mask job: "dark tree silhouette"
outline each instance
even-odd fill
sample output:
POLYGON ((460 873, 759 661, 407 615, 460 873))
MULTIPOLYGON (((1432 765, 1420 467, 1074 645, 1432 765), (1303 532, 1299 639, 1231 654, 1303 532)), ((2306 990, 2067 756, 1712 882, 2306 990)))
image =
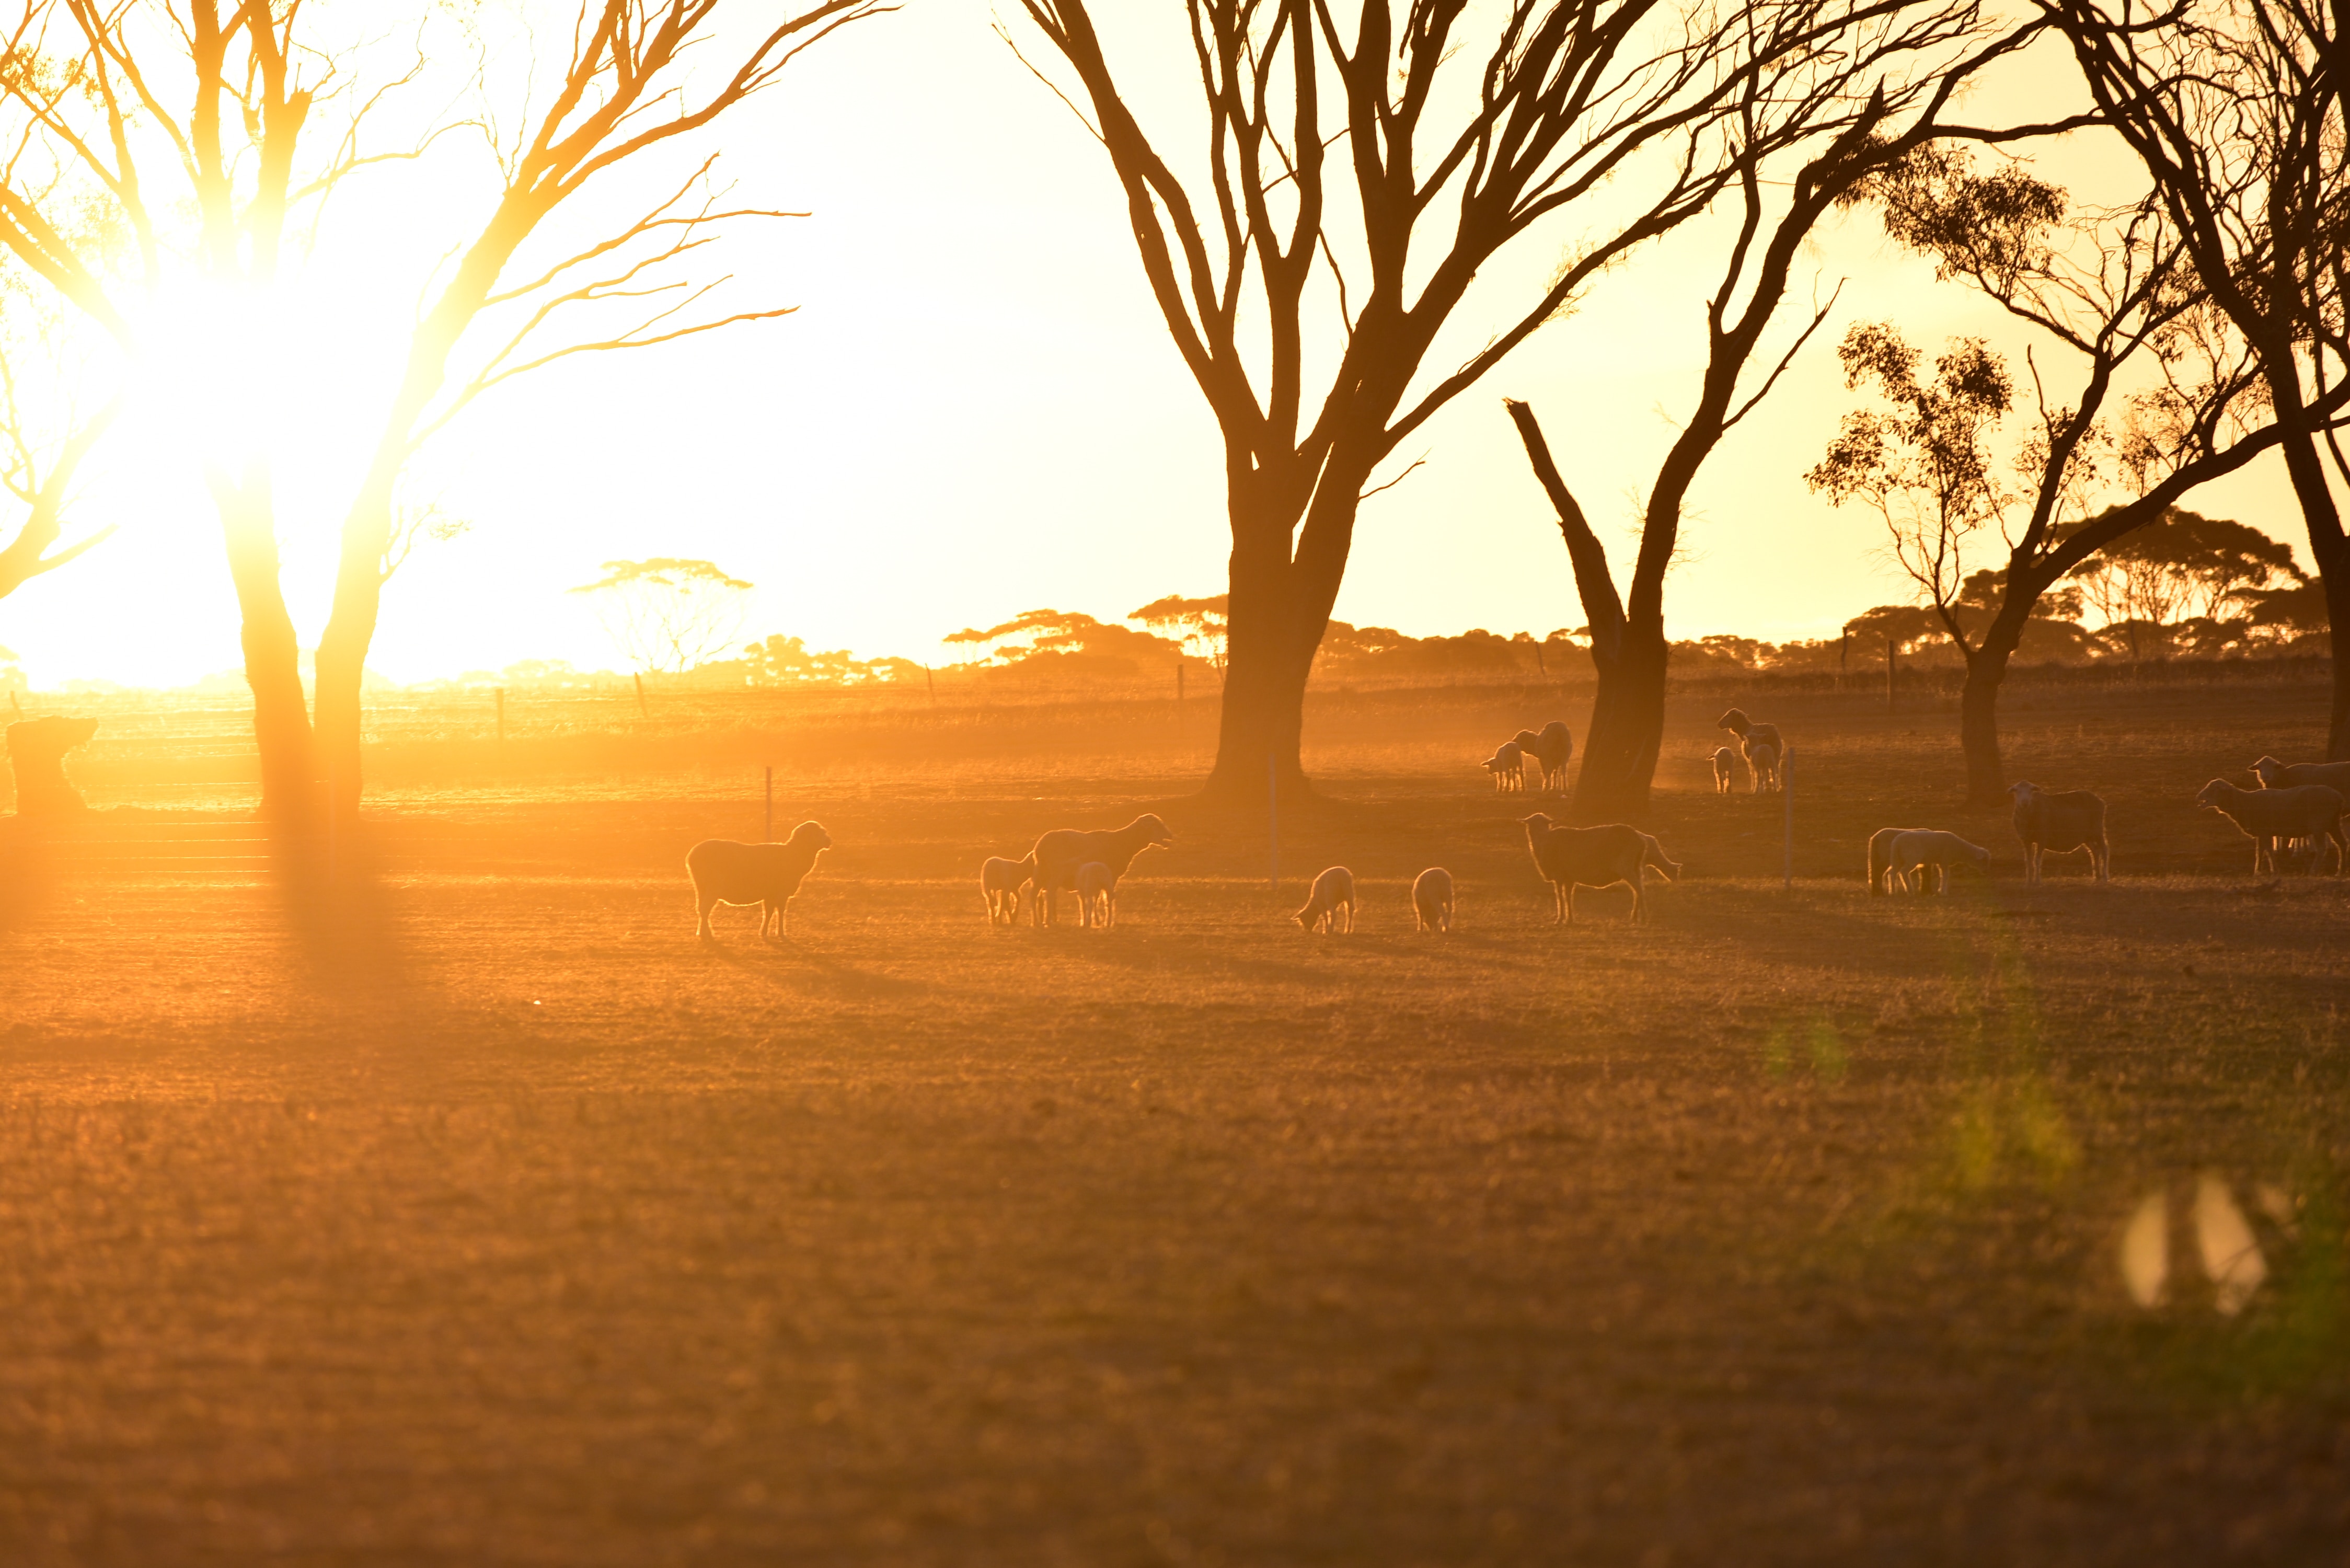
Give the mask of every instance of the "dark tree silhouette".
MULTIPOLYGON (((1523 0, 1486 12, 1460 0, 1364 0, 1349 24, 1310 0, 1191 0, 1188 10, 1201 121, 1172 139, 1146 131, 1128 89, 1149 54, 1114 67, 1086 0, 1023 0, 1025 11, 1068 67, 1127 197, 1128 217, 1155 301, 1222 432, 1230 535, 1229 658, 1211 793, 1261 792, 1269 754, 1296 788, 1303 693, 1348 559, 1357 510, 1384 459, 1630 254, 1736 192, 1750 203, 1731 276, 1752 256, 1766 167, 1826 140, 1843 161, 1918 99, 1980 24, 1976 5, 1887 0, 1800 0, 1722 13, 1641 0, 1523 0), (1500 330, 1461 361, 1423 376, 1422 366, 1482 269, 1541 232, 1573 244, 1547 285, 1511 305, 1500 330), (1336 362, 1315 369, 1308 311, 1329 313, 1336 362), (1199 146, 1205 157, 1187 180, 1161 150, 1199 146)), ((1768 314, 1725 322, 1720 306, 1718 331, 1759 335, 1768 314)), ((1654 642, 1659 701, 1663 642, 1654 642)))
MULTIPOLYGON (((2112 13, 2092 0, 2041 0, 2043 12, 2064 34, 2097 107, 2146 166, 2164 211, 2214 305, 2241 334, 2256 358, 2333 626, 2350 618, 2350 549, 2335 486, 2350 482, 2350 470, 2334 427, 2350 376, 2350 336, 2345 336, 2345 256, 2350 247, 2350 12, 2289 0, 2245 0, 2235 5, 2112 13)), ((2334 659, 2327 755, 2350 760, 2350 660, 2334 659)))
POLYGON ((90 451, 114 421, 120 405, 110 405, 68 435, 56 452, 47 459, 28 438, 26 424, 16 412, 12 378, 6 387, 5 402, 5 455, 0 457, 0 483, 26 510, 14 539, 0 550, 0 599, 7 597, 29 580, 64 566, 112 535, 111 525, 96 531, 60 549, 65 509, 76 475, 90 451))

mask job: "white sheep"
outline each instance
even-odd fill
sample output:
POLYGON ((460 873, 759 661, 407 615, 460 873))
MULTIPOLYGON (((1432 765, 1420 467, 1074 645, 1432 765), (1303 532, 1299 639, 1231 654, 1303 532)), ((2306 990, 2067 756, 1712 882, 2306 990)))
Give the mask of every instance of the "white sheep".
POLYGON ((1737 750, 1729 746, 1716 748, 1711 760, 1716 794, 1731 793, 1734 773, 1739 758, 1737 750))
MULTIPOLYGON (((1741 709, 1733 707, 1726 711, 1717 722, 1717 728, 1730 732, 1739 736, 1742 752, 1751 767, 1757 767, 1757 748, 1767 745, 1773 755, 1772 767, 1775 773, 1776 758, 1784 751, 1784 742, 1776 724, 1754 724, 1741 709)), ((1759 793, 1762 786, 1759 774, 1754 790, 1759 793)))
POLYGON ((1914 870, 1916 892, 1927 892, 1930 882, 1938 891, 1948 893, 1950 867, 1967 863, 1987 870, 1991 852, 1948 831, 1912 829, 1898 833, 1890 843, 1887 863, 1890 877, 1907 890, 1911 887, 1910 877, 1914 870))
POLYGON ((1353 932, 1355 894, 1352 872, 1345 867, 1329 867, 1314 879, 1306 904, 1292 916, 1300 927, 1317 932, 1340 930, 1339 911, 1344 909, 1344 932, 1353 932))
POLYGON ((2041 879, 2042 859, 2044 853, 2066 854, 2085 850, 2090 854, 2095 878, 2100 882, 2110 881, 2110 847, 2106 826, 2106 806, 2101 798, 2087 791, 2050 792, 2026 780, 2009 787, 2015 804, 2012 818, 2015 833, 2025 847, 2026 884, 2035 884, 2041 879))
POLYGON ((1783 787, 1780 769, 1780 748, 1770 741, 1757 740, 1748 743, 1745 749, 1747 761, 1752 776, 1752 793, 1762 793, 1767 788, 1774 791, 1783 787))
POLYGON ((685 859, 696 898, 699 940, 707 942, 715 940, 710 915, 716 905, 763 904, 760 937, 764 940, 772 922, 778 940, 787 936, 787 905, 821 853, 833 843, 819 824, 810 820, 797 826, 785 842, 752 844, 719 839, 701 841, 690 850, 685 859))
POLYGON ((1122 878, 1143 849, 1172 845, 1174 836, 1159 816, 1147 813, 1117 830, 1085 831, 1066 829, 1052 830, 1040 836, 1027 859, 1035 866, 1032 908, 1034 924, 1039 928, 1057 921, 1057 893, 1076 890, 1077 870, 1086 864, 1099 862, 1110 867, 1115 878, 1122 878))
POLYGON ((1498 747, 1493 756, 1482 764, 1491 774, 1497 793, 1521 793, 1523 789, 1523 752, 1518 742, 1505 742, 1498 747))
POLYGON ((2342 793, 2324 785, 2308 784, 2246 791, 2224 780, 2213 779, 2197 795, 2197 805, 2230 817, 2255 844, 2254 875, 2276 871, 2275 848, 2280 841, 2300 838, 2329 841, 2335 849, 2335 875, 2344 872, 2345 843, 2339 824, 2345 805, 2342 793))
POLYGON ((1080 866, 1076 871, 1076 885, 1083 927, 1107 929, 1115 923, 1117 875, 1107 863, 1096 861, 1080 866))
POLYGON ((1522 730, 1514 738, 1523 756, 1536 763, 1542 774, 1542 788, 1545 791, 1564 790, 1574 748, 1571 734, 1565 722, 1552 721, 1538 733, 1522 730))
POLYGON ((2350 800, 2350 762, 2288 764, 2264 754, 2251 767, 2262 789, 2314 785, 2331 787, 2350 800))
POLYGON ((1869 839, 1867 850, 1867 871, 1870 895, 1883 895, 1890 892, 1891 853, 1893 842, 1902 835, 1918 830, 1903 827, 1887 827, 1877 830, 1869 839))
POLYGON ((1454 910, 1454 884, 1450 872, 1442 867, 1431 867, 1422 871, 1415 880, 1412 890, 1416 930, 1449 933, 1454 910))
POLYGON ((1572 923, 1574 888, 1583 886, 1603 888, 1627 884, 1633 889, 1632 922, 1644 919, 1642 867, 1652 866, 1672 880, 1683 867, 1665 857, 1657 839, 1624 824, 1581 828, 1555 826, 1545 814, 1537 813, 1521 820, 1539 874, 1554 887, 1555 923, 1572 923))
POLYGON ((987 904, 991 925, 1014 925, 1017 921, 1020 891, 1033 877, 1035 867, 1034 857, 1017 861, 999 857, 987 858, 983 867, 983 892, 987 904))

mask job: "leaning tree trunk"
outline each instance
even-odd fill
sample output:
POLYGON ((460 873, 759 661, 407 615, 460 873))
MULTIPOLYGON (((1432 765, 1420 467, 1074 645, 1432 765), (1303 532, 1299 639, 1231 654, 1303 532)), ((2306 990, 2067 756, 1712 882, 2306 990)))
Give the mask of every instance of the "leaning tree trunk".
POLYGON ((284 823, 302 824, 310 816, 315 779, 312 731, 300 674, 298 639, 283 596, 271 485, 267 471, 256 463, 238 482, 216 472, 208 477, 223 527, 226 556, 240 607, 245 673, 254 700, 254 726, 262 771, 262 814, 284 823))
POLYGON ((316 669, 317 744, 327 786, 328 808, 338 821, 354 821, 362 796, 361 744, 362 721, 361 691, 365 661, 380 620, 383 576, 380 565, 391 525, 390 476, 371 476, 346 520, 333 608, 318 646, 316 669))
POLYGON ((1995 807, 2005 800, 2008 783, 2004 776, 1997 722, 1998 699, 2012 658, 2020 641, 2024 620, 2002 613, 1986 631, 1981 647, 1964 649, 1968 668, 1960 702, 1960 732, 1966 775, 1966 802, 1971 807, 1995 807))
POLYGON ((1660 624, 1627 625, 1612 656, 1602 658, 1595 651, 1598 687, 1583 751, 1583 761, 1569 810, 1571 820, 1584 824, 1645 820, 1661 742, 1669 649, 1660 624))

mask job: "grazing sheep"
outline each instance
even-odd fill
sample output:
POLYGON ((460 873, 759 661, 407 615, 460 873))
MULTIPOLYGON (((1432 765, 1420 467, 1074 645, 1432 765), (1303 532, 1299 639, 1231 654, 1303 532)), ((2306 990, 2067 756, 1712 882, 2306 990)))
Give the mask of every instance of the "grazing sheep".
POLYGON ((1882 895, 1889 893, 1891 851, 1894 841, 1902 835, 1918 830, 1904 827, 1887 827, 1877 831, 1869 839, 1867 852, 1867 870, 1870 895, 1882 895))
POLYGON ((26 817, 69 815, 88 810, 85 801, 62 772, 62 756, 91 741, 99 721, 53 716, 11 723, 5 729, 5 744, 15 775, 17 815, 26 817))
POLYGON ((1752 777, 1752 793, 1762 793, 1766 787, 1774 791, 1783 787, 1780 769, 1780 747, 1769 742, 1758 740, 1748 743, 1744 750, 1752 777))
POLYGON ((760 937, 765 940, 770 923, 774 923, 777 940, 787 936, 787 907, 821 852, 832 846, 832 840, 821 825, 810 820, 797 826, 786 842, 751 844, 718 839, 704 840, 691 848, 685 860, 695 892, 699 939, 706 942, 715 940, 711 918, 714 905, 763 904, 760 937))
POLYGON ((1523 788, 1523 753, 1519 742, 1512 741, 1499 746, 1494 755, 1482 764, 1491 774, 1497 793, 1521 793, 1523 788))
POLYGON ((1057 921, 1057 892, 1076 890, 1078 867, 1095 861, 1109 867, 1114 880, 1122 878, 1144 848, 1171 846, 1174 836, 1159 816, 1146 813, 1117 830, 1087 831, 1058 828, 1040 836, 1027 859, 1034 865, 1032 903, 1034 924, 1040 928, 1057 921))
POLYGON ((1733 707, 1726 711, 1717 722, 1717 728, 1730 732, 1739 736, 1743 753, 1750 764, 1754 763, 1757 746, 1767 745, 1776 753, 1783 752, 1784 742, 1777 725, 1753 723, 1741 709, 1733 707))
POLYGON ((2341 793, 2324 785, 2310 784, 2247 791, 2220 779, 2213 779, 2198 794, 2197 804, 2230 818, 2255 844, 2254 875, 2276 871, 2275 850, 2280 842, 2297 838, 2324 839, 2334 846, 2336 876, 2343 874, 2345 846, 2339 823, 2345 805, 2341 793))
POLYGON ((1343 867, 1330 867, 1319 874, 1312 884, 1307 903, 1292 916, 1300 927, 1316 932, 1343 930, 1350 934, 1354 928, 1355 890, 1351 870, 1343 867), (1344 928, 1339 925, 1339 910, 1344 909, 1344 928))
POLYGON ((1555 826, 1545 814, 1537 813, 1521 819, 1538 873, 1554 886, 1555 923, 1573 923, 1573 891, 1579 886, 1604 888, 1627 884, 1633 890, 1632 921, 1644 919, 1641 867, 1653 866, 1670 879, 1679 876, 1682 867, 1666 857, 1657 839, 1622 824, 1580 828, 1555 826))
POLYGON ((1096 861, 1078 867, 1076 881, 1082 926, 1087 929, 1097 926, 1106 929, 1114 924, 1117 877, 1107 864, 1096 861))
POLYGON ((1453 879, 1447 869, 1431 867, 1419 874, 1413 884, 1412 895, 1416 931, 1436 930, 1440 933, 1449 933, 1454 909, 1453 879))
POLYGON ((1711 760, 1716 790, 1718 794, 1731 793, 1735 767, 1740 756, 1735 748, 1722 745, 1713 753, 1711 760))
POLYGON ((2252 765, 2252 770, 2263 789, 2316 785, 2333 788, 2350 800, 2350 762, 2286 764, 2271 756, 2264 755, 2252 765))
POLYGON ((1915 891, 1925 893, 1932 883, 1934 890, 1948 893, 1950 867, 1969 863, 1987 870, 1991 852, 1948 831, 1912 829, 1899 832, 1891 842, 1887 861, 1889 876, 1907 891, 1910 887, 1910 873, 1916 872, 1915 891))
POLYGON ((2012 816, 2014 831, 2024 846, 2027 885, 2041 880, 2042 858, 2044 853, 2066 854, 2085 850, 2089 853, 2096 881, 2110 881, 2110 848, 2106 827, 2106 802, 2086 791, 2050 792, 2026 780, 2011 786, 2009 793, 2015 802, 2012 816))
POLYGON ((1514 738, 1524 757, 1534 762, 1540 768, 1544 791, 1564 791, 1566 780, 1566 770, 1574 751, 1571 734, 1565 722, 1552 721, 1538 733, 1522 730, 1514 738))
POLYGON ((1035 870, 1034 857, 1019 861, 999 857, 987 858, 983 867, 983 890, 988 908, 991 925, 1015 925, 1017 920, 1020 889, 1032 879, 1035 870))

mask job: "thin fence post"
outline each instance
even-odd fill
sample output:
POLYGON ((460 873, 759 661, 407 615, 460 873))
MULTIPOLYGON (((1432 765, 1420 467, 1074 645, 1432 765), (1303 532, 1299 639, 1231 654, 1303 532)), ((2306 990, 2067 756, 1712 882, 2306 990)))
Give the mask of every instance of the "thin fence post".
POLYGON ((771 764, 764 767, 764 805, 763 842, 773 842, 773 768, 771 764))
POLYGON ((640 717, 649 717, 649 710, 641 673, 638 672, 632 675, 636 696, 640 711, 640 717))
POLYGON ((1888 635, 1886 645, 1886 694, 1887 711, 1889 714, 1895 711, 1897 655, 1895 639, 1888 635))
POLYGON ((925 670, 926 680, 930 705, 934 707, 936 702, 935 677, 931 668, 926 663, 923 667, 925 670))
POLYGON ((1782 752, 1780 762, 1780 784, 1783 795, 1783 889, 1792 891, 1794 810, 1794 794, 1793 786, 1794 753, 1792 747, 1782 752))
POLYGON ((1277 770, 1277 753, 1268 753, 1268 805, 1269 891, 1277 896, 1279 877, 1277 770))
POLYGON ((1185 699, 1185 669, 1180 658, 1176 664, 1177 701, 1180 707, 1185 699))

